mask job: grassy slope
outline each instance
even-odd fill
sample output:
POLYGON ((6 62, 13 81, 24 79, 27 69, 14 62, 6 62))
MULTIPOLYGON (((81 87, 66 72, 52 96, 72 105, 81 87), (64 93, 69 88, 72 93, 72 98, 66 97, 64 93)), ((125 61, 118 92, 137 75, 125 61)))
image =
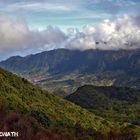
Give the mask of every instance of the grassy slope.
MULTIPOLYGON (((117 124, 107 121, 104 119, 100 117, 98 117, 85 109, 82 109, 81 107, 74 104, 59 97, 57 97, 45 91, 43 91, 39 88, 29 83, 26 79, 18 77, 9 72, 0 69, 0 103, 1 105, 5 105, 8 112, 14 112, 22 114, 26 114, 34 118, 44 127, 49 129, 57 127, 57 128, 68 131, 73 134, 73 132, 76 129, 88 132, 88 134, 92 132, 92 136, 94 132, 94 134, 103 133, 101 134, 106 134, 111 130, 115 129, 115 132, 120 131, 120 126, 117 124)), ((138 134, 139 133, 139 129, 138 127, 125 124, 126 126, 122 125, 121 129, 131 127, 130 131, 132 129, 134 129, 130 132, 134 131, 138 134)), ((125 135, 127 134, 128 131, 126 130, 127 131, 125 135)))
POLYGON ((5 104, 9 111, 10 110, 11 110, 22 113, 28 113, 36 117, 36 114, 41 113, 43 117, 39 117, 48 120, 48 125, 55 126, 59 126, 63 127, 64 126, 68 128, 73 128, 77 124, 81 126, 81 127, 85 129, 92 128, 93 130, 102 131, 107 131, 110 129, 111 123, 106 122, 106 124, 102 124, 106 121, 105 120, 99 117, 98 117, 84 109, 76 105, 61 98, 55 96, 45 91, 43 91, 39 88, 31 84, 26 80, 24 78, 20 78, 13 74, 4 70, 0 69, 0 102, 1 104, 5 104))

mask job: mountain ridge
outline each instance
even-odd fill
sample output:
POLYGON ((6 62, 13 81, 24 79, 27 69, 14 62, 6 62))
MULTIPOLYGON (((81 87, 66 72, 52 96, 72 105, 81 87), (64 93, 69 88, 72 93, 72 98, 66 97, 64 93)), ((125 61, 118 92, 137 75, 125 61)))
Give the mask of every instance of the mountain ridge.
POLYGON ((60 91, 66 92, 67 94, 72 92, 82 85, 92 83, 93 85, 104 86, 109 86, 113 85, 118 86, 127 86, 136 88, 140 88, 140 49, 134 50, 88 50, 84 51, 76 50, 59 49, 55 50, 47 51, 36 54, 23 57, 18 56, 10 58, 4 61, 0 62, 0 67, 8 70, 18 74, 26 78, 36 84, 39 85, 45 89, 49 89, 51 91, 55 91, 59 94, 60 91), (52 86, 55 84, 55 87, 52 86), (60 84, 61 81, 61 86, 60 84))

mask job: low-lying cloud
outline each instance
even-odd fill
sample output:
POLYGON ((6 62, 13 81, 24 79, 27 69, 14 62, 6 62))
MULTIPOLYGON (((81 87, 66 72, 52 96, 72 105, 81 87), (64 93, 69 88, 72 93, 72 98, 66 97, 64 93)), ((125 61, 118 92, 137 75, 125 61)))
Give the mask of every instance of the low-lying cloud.
POLYGON ((15 21, 10 18, 5 16, 1 16, 0 19, 0 52, 13 51, 20 51, 30 49, 39 49, 46 47, 47 45, 50 46, 60 44, 64 42, 67 38, 66 36, 59 28, 55 27, 48 26, 45 30, 41 31, 37 30, 31 30, 29 29, 27 24, 24 21, 18 20, 15 21))
POLYGON ((1 15, 0 18, 0 53, 12 52, 19 51, 26 51, 31 49, 34 50, 44 50, 65 47, 63 48, 74 49, 78 49, 82 50, 91 49, 133 49, 140 48, 140 25, 139 16, 133 17, 126 15, 121 16, 112 21, 108 19, 104 20, 99 26, 95 28, 93 25, 87 25, 83 27, 83 31, 79 31, 78 29, 70 28, 68 29, 67 33, 65 33, 57 27, 48 26, 47 28, 41 31, 37 30, 30 30, 26 22, 25 22, 21 20, 14 20, 6 16, 1 15))
POLYGON ((104 23, 101 24, 100 29, 100 38, 101 38, 105 41, 109 43, 108 45, 110 48, 108 49, 126 49, 130 49, 130 48, 134 49, 138 47, 140 47, 140 25, 137 21, 137 18, 135 17, 129 17, 128 15, 124 15, 122 16, 117 18, 115 21, 105 20, 104 23))
POLYGON ((103 21, 104 22, 100 24, 98 28, 93 27, 95 26, 89 25, 88 25, 83 28, 83 32, 77 32, 73 38, 68 42, 67 47, 68 48, 73 48, 85 50, 86 49, 109 49, 113 50, 122 49, 133 49, 140 48, 140 25, 138 17, 140 16, 132 17, 131 17, 127 15, 122 15, 124 16, 117 17, 116 20, 110 21, 112 20, 107 19, 103 21))

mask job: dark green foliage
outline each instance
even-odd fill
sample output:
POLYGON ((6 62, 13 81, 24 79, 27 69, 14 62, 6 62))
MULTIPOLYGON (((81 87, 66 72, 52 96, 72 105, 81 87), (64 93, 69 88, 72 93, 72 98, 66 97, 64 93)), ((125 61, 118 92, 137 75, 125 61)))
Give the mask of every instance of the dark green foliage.
POLYGON ((49 127, 50 125, 50 121, 48 117, 43 113, 36 111, 31 111, 31 116, 33 116, 38 122, 42 122, 40 123, 45 127, 49 127))
POLYGON ((81 87, 74 93, 66 97, 67 100, 74 102, 74 103, 79 105, 84 108, 88 109, 89 111, 93 112, 97 115, 104 117, 109 120, 121 122, 127 122, 132 123, 136 125, 140 125, 140 90, 123 87, 99 87, 88 85, 81 87))

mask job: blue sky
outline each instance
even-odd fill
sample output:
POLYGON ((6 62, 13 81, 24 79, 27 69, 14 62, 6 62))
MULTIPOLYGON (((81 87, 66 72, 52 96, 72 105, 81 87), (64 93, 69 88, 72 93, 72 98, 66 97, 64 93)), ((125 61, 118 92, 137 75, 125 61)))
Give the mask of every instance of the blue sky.
POLYGON ((105 19, 110 18, 108 19, 112 18, 117 15, 122 14, 136 15, 139 11, 139 9, 140 1, 138 0, 69 0, 71 1, 65 0, 1 0, 0 5, 0 12, 3 13, 7 14, 15 18, 15 17, 19 16, 25 18, 30 28, 38 28, 40 29, 44 28, 48 25, 58 26, 62 28, 63 29, 70 27, 75 27, 80 28, 84 25, 88 24, 92 24, 97 25, 105 19))
POLYGON ((29 54, 47 50, 60 48, 77 49, 85 50, 86 49, 125 49, 140 48, 140 0, 68 0, 4 0, 0 0, 0 60, 5 59, 13 55, 27 55, 29 54), (101 44, 96 46, 96 41, 104 42, 104 41, 109 43, 107 45, 101 44))

